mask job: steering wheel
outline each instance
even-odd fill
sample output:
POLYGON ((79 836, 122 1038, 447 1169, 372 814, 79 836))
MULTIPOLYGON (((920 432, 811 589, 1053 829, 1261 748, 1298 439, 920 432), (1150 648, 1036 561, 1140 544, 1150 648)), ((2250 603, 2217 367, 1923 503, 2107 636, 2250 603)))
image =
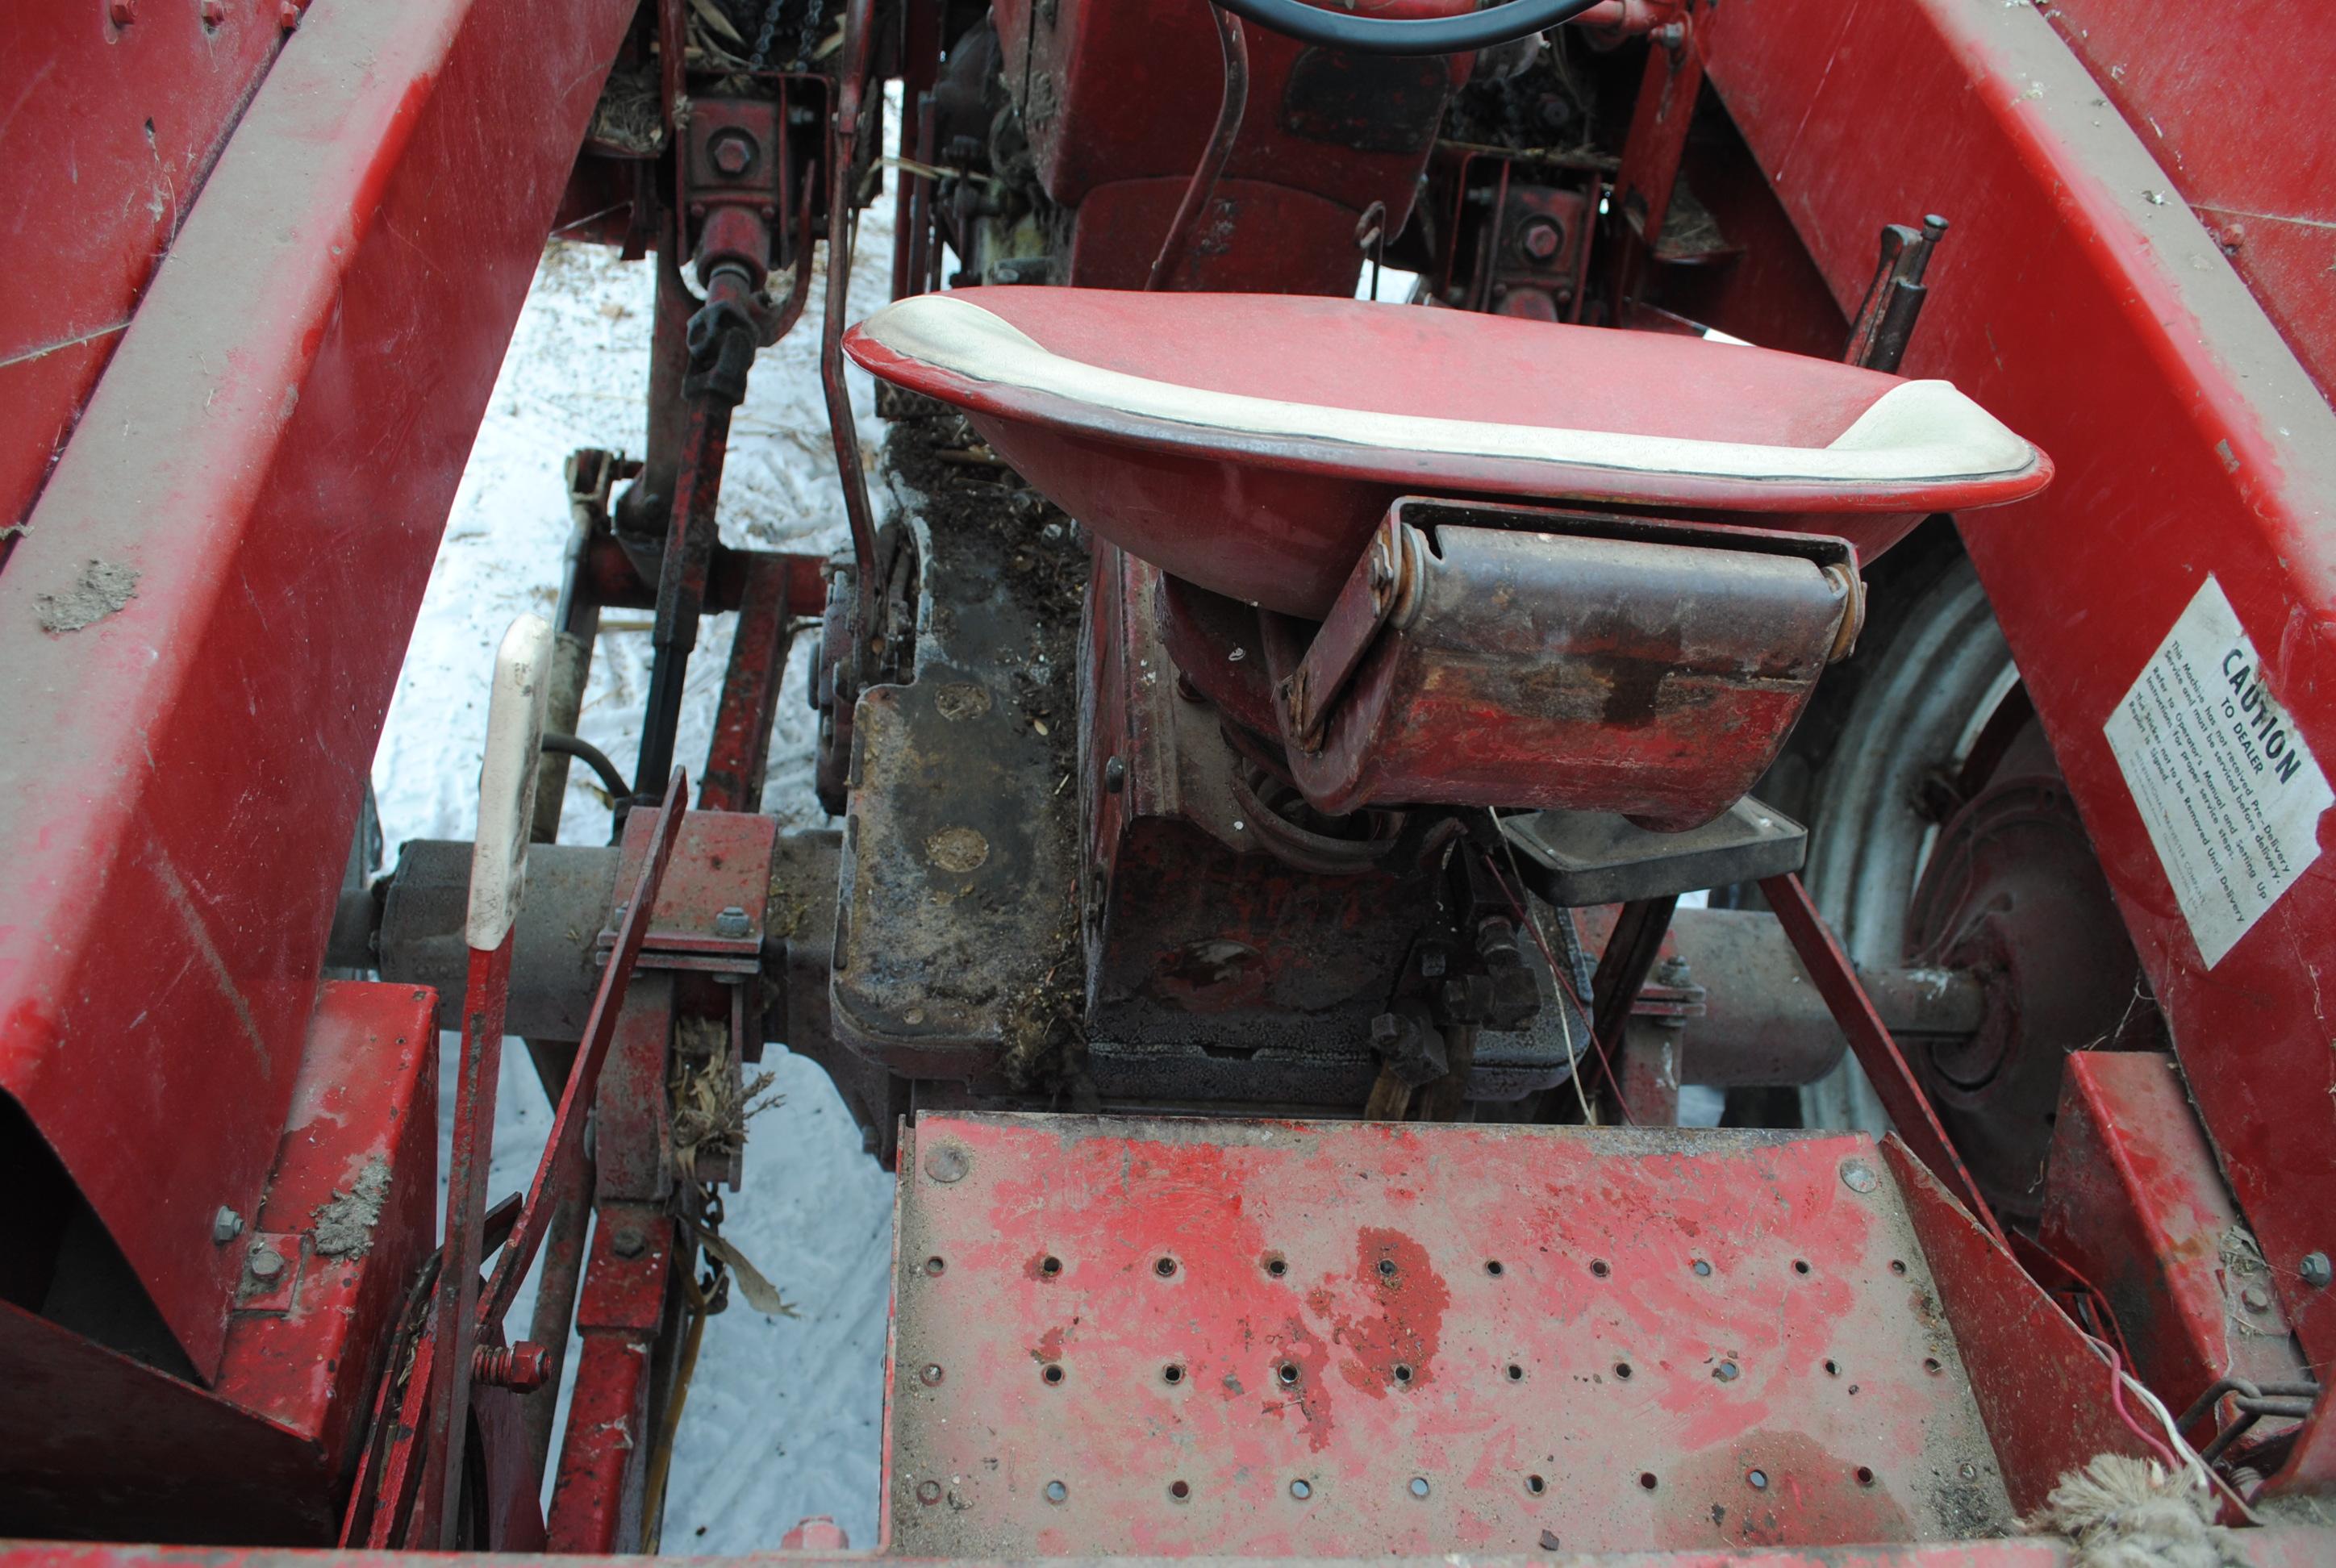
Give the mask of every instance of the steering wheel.
POLYGON ((1510 0, 1459 16, 1426 19, 1370 18, 1338 11, 1319 9, 1300 0, 1210 0, 1219 8, 1265 28, 1319 46, 1355 54, 1407 56, 1462 54, 1501 45, 1561 24, 1593 7, 1600 0, 1510 0))

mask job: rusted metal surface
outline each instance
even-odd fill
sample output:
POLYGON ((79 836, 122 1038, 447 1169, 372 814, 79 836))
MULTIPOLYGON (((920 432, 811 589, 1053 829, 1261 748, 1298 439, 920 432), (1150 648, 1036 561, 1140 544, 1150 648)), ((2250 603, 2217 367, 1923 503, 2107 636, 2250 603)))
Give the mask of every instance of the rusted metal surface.
POLYGON ((321 1545, 332 1542, 351 1442, 382 1369, 382 1349, 413 1273, 433 1240, 437 1040, 431 992, 403 985, 334 982, 323 987, 264 1202, 221 1246, 239 1272, 218 1378, 208 1391, 101 1346, 71 1326, 0 1302, 0 1530, 79 1535, 97 1526, 124 1534, 321 1545), (254 1249, 264 1240, 277 1261, 269 1266, 254 1249))
POLYGON ((273 66, 200 193, 0 577, 0 842, 11 845, 0 888, 0 1087, 24 1105, 107 1229, 201 1378, 217 1373, 238 1268, 209 1238, 213 1213, 255 1203, 290 1102, 365 776, 448 507, 582 130, 633 5, 627 0, 484 5, 434 0, 413 6, 318 6, 273 66), (93 560, 137 575, 121 608, 70 633, 42 630, 42 598, 70 592, 93 560))
MULTIPOLYGON (((2233 1203, 2171 1057, 2161 1053, 2082 1051, 2069 1055, 2045 1184, 2039 1240, 2103 1293, 2138 1375, 2176 1413, 2186 1409, 2220 1378, 2234 1377, 2259 1384, 2295 1380, 2303 1365, 2255 1244, 2233 1203)), ((2201 1447, 2214 1436, 2215 1420, 2186 1435, 2201 1447)))
MULTIPOLYGON (((1688 828, 1709 821, 1743 795, 1774 757, 1805 706, 1853 602, 1851 548, 1841 540, 1591 517, 1588 514, 1404 500, 1390 513, 1398 530, 1421 531, 1416 585, 1390 609, 1388 625, 1341 695, 1330 696, 1319 751, 1282 724, 1293 779, 1318 808, 1340 813, 1368 803, 1436 803, 1615 812, 1654 828, 1688 828)), ((1368 550, 1356 570, 1373 570, 1368 550)))
POLYGON ((1567 1549, 1806 1545, 1941 1539, 2000 1529, 2010 1516, 1947 1322, 1932 1308, 1922 1251, 1871 1140, 1844 1135, 925 1115, 902 1157, 885 1510, 893 1550, 906 1555, 1527 1551, 1552 1537, 1567 1549))

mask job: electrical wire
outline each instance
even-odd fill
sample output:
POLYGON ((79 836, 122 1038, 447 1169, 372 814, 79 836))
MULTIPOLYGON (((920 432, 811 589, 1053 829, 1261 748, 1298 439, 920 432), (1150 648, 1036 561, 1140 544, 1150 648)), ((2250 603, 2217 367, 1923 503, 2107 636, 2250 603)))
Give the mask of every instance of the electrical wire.
POLYGON ((1445 55, 1467 53, 1508 44, 1566 22, 1593 7, 1600 0, 1506 0, 1485 9, 1446 17, 1420 19, 1368 17, 1319 8, 1301 0, 1211 0, 1218 7, 1270 30, 1321 47, 1350 54, 1405 56, 1445 55))
MULTIPOLYGON (((1514 887, 1488 860, 1487 869, 1531 933, 1554 980, 1572 995, 1571 979, 1562 970, 1537 918, 1529 911, 1523 894, 1524 881, 1513 847, 1495 808, 1485 808, 1516 880, 1514 887)), ((1559 1008, 1562 1031, 1570 1064, 1576 1069, 1569 1074, 1587 1126, 1597 1122, 1581 1083, 1577 1057, 1572 1036, 1570 1011, 1562 997, 1559 1008)), ((1636 1125, 1611 1065, 1593 1031, 1590 1039, 1625 1125, 1636 1125)))
POLYGON ((2219 1491, 2245 1520, 2257 1526, 2263 1523, 2244 1500, 2189 1444, 2166 1407, 2157 1396, 2127 1370, 2122 1358, 2114 1348, 2088 1332, 2084 1339, 2111 1368, 2111 1404, 2122 1421, 2165 1467, 2169 1476, 2187 1477, 2203 1490, 2219 1491), (2123 1395, 2131 1392, 2158 1422, 2167 1443, 2162 1446, 2128 1413, 2123 1395))

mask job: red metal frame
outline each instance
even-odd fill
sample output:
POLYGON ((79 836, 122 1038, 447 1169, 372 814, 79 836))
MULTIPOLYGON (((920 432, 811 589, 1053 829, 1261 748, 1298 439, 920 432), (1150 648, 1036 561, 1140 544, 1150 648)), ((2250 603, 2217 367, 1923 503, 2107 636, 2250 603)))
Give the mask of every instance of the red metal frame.
MULTIPOLYGON (((35 415, 70 417, 118 336, 121 350, 0 578, 0 661, 13 687, 0 740, 0 1089, 23 1103, 136 1272, 209 1391, 154 1373, 13 1307, 0 1310, 0 1349, 71 1387, 54 1403, 161 1413, 107 1457, 216 1486, 232 1533, 253 1498, 299 1503, 286 1535, 314 1534, 411 1251, 430 993, 316 984, 315 974, 354 799, 460 461, 580 131, 633 7, 620 0, 328 8, 302 31, 261 89, 134 325, 54 337, 92 299, 128 310, 184 201, 96 231, 71 300, 0 316, 50 334, 0 365, 37 378, 35 415), (401 1034, 389 1090, 407 1113, 392 1137, 406 1177, 395 1238, 367 1268, 238 1279, 252 1252, 211 1242, 215 1209, 254 1213, 254 1244, 307 1247, 293 1194, 337 1192, 333 1171, 288 1132, 337 1026, 401 1034), (96 561, 135 589, 82 628, 42 627, 96 561)), ((2098 96, 2144 120, 2167 78, 2103 90, 2042 16, 1926 0, 1878 8, 1778 0, 1754 23, 1708 9, 1653 50, 1618 195, 1650 236, 1687 151, 1689 109, 1708 73, 1841 306, 1863 292, 1875 224, 1929 208, 1955 217, 1909 373, 1950 375, 2059 461, 2059 489, 1965 531, 2170 1021, 2212 1148, 2134 1059, 2073 1067, 2064 1161, 2098 1143, 2107 1184, 2064 1193, 2061 1243, 2127 1232, 2160 1274, 2131 1288, 2171 1313, 2133 1335, 2171 1394, 2216 1370, 2224 1286, 2199 1250, 2246 1217, 2311 1361, 2336 1355, 2336 1294, 2308 1281, 2297 1260, 2335 1249, 2324 1105, 2335 1089, 2312 941, 2336 917, 2336 874, 2316 865, 2227 957, 2206 965, 2187 931, 2100 726, 2209 570, 2265 653, 2263 677, 2324 753, 2336 716, 2311 700, 2336 670, 2336 421, 2296 356, 2322 370, 2329 316, 2292 286, 2315 188, 2247 184, 2227 141, 2189 175, 2202 212, 2273 226, 2257 252, 2163 201, 2164 171, 2098 96)), ((625 983, 682 810, 676 783, 644 868, 528 1211, 473 1313, 484 1147, 458 1137, 448 1242, 455 1273, 402 1407, 424 1437, 419 1539, 453 1544, 472 1359, 550 1222, 544 1180, 579 1178, 582 1096, 599 1103, 598 1201, 580 1312, 579 1386, 549 1524, 554 1549, 604 1553, 640 1541, 656 1380, 691 1242, 674 1222, 664 1084, 675 1014, 700 976, 625 983)), ((2151 1445, 2117 1409, 2113 1365, 2026 1275, 1796 878, 1762 887, 1913 1149, 1883 1148, 1937 1288, 1912 1310, 1955 1344, 2019 1507, 2091 1454, 2151 1445)), ((1057 1125, 1041 1123, 1021 1204, 984 1211, 959 1236, 968 1255, 1046 1242, 1041 1218, 1101 1250, 1208 1247, 1293 1200, 1281 1183, 1181 1170, 1205 1138, 1163 1137, 1169 1200, 1112 1228, 1107 1179, 1066 1211, 1057 1125)), ((705 804, 753 810, 789 616, 804 612, 804 558, 754 557, 742 572, 745 611, 705 804)), ((238 15, 236 48, 188 75, 186 15, 172 14, 163 83, 188 108, 154 149, 165 171, 200 174, 274 44, 238 15)), ((1758 1232, 1732 1204, 1823 1144, 1803 1140, 1742 1181, 1654 1187, 1572 1205, 1548 1224, 1670 1226, 1700 1206, 1715 1236, 1758 1232)), ((1398 1374, 1434 1337, 1360 1267, 1318 1293, 1381 1290, 1378 1318, 1338 1324, 1348 1383, 1398 1374)), ((1818 1487, 1740 1521, 1732 1542, 1872 1538, 1864 1514, 1818 1487)), ((511 1477, 513 1401, 482 1407, 501 1544, 533 1544, 533 1493, 511 1477)), ((985 1359, 975 1391, 1017 1408, 1030 1393, 992 1380, 1067 1368, 1063 1339, 985 1359)), ((501 1021, 467 1010, 464 1127, 479 1132, 501 1021)), ((137 0, 113 0, 108 21, 50 52, 135 63, 137 0)), ((831 162, 850 161, 871 29, 858 0, 831 162)), ((2334 1407, 2304 1430, 2283 1485, 2336 1478, 2334 1407)), ((134 190, 151 181, 120 125, 108 125, 102 184, 134 190)), ((2059 1561, 2058 1547, 2011 1543, 1957 1549, 1959 1563, 2059 1561)), ((1414 1238, 1389 1234, 1378 1257, 1445 1291, 1414 1238)), ((1408 1145, 1377 1193, 1416 1205, 1426 1183, 1408 1145)), ((2325 1544, 2256 1531, 2241 1550, 2299 1563, 2325 1544)), ((876 591, 865 495, 854 489, 863 606, 876 591)), ((8 1561, 113 1563, 112 1553, 34 1547, 8 1561)), ((988 1135, 929 1115, 910 1147, 988 1135)), ((1417 1431, 1380 1432, 1358 1462, 1399 1457, 1417 1431)), ((826 367, 840 394, 840 303, 829 310, 826 367)), ((830 223, 844 266, 849 199, 839 180, 830 223)), ((1661 1064, 1625 1057, 1633 1081, 1667 1090, 1661 1064)), ((1504 1221, 1495 1211, 1451 1231, 1473 1244, 1504 1221)), ((1139 1140, 1107 1137, 1123 1187, 1139 1140)), ((2117 1295, 2115 1258, 2074 1259, 2117 1295)), ((474 979, 498 995, 509 944, 474 979)), ((913 90, 930 61, 916 14, 913 90)), ((728 949, 688 968, 753 967, 728 949)), ((1677 1242, 1632 1233, 1650 1258, 1677 1242)))
POLYGON ((2324 1110, 2336 1088, 2316 947, 2336 922, 2336 874, 2324 857, 2212 969, 2195 944, 2101 727, 2210 570, 2263 654, 2265 677, 2321 757, 2336 758, 2336 710, 2316 696, 2336 679, 2336 419, 2210 235, 2179 202, 2162 202, 2169 178, 2129 130, 2103 109, 2101 87, 2035 10, 1926 1, 1844 8, 1824 0, 1786 0, 1751 17, 1724 9, 1699 16, 1694 34, 1715 84, 1839 301, 1851 307, 1869 280, 1875 227, 1913 210, 1947 213, 1955 228, 1930 273, 1931 299, 1904 371, 1949 377, 2052 453, 2059 478, 2041 498, 1968 520, 1961 531, 2101 859, 2242 1211, 2256 1228, 2283 1304, 2314 1361, 2336 1357, 2336 1290, 2305 1286, 2299 1260, 2336 1247, 2336 1145, 2324 1110), (1839 58, 1892 63, 1888 70, 1832 70, 1839 58))
POLYGON ((0 526, 23 521, 154 274, 286 34, 279 0, 210 0, 210 4, 147 4, 118 22, 102 4, 11 5, 0 18, 0 58, 11 62, 18 83, 0 127, 0 166, 8 169, 15 217, 0 239, 0 270, 14 280, 0 295, 0 404, 12 411, 12 438, 0 444, 0 526))
MULTIPOLYGON (((2264 1267, 2251 1257, 2244 1222, 2234 1207, 2172 1058, 2157 1052, 2088 1052, 2068 1057, 2039 1232, 2041 1242, 2097 1286, 2115 1315, 2137 1375, 2176 1412, 2188 1408, 2218 1379, 2234 1376, 2257 1384, 2297 1380, 2304 1375, 2264 1267)), ((2201 1447, 2215 1435, 2213 1421, 2186 1435, 2201 1447)))
POLYGON ((107 1227, 201 1377, 218 1370, 236 1261, 209 1234, 218 1207, 251 1212, 288 1103, 363 783, 449 502, 583 128, 633 6, 628 0, 540 0, 497 5, 433 0, 410 6, 326 5, 310 15, 243 118, 0 577, 0 1088, 23 1104, 107 1227), (118 612, 70 633, 42 630, 42 597, 67 592, 92 560, 137 571, 135 594, 118 612))
POLYGON ((94 1516, 124 1534, 174 1531, 183 1538, 328 1544, 339 1517, 339 1493, 408 1283, 430 1246, 435 1200, 436 995, 404 985, 334 982, 323 987, 261 1208, 225 1248, 239 1273, 216 1381, 206 1390, 133 1360, 45 1319, 0 1302, 0 1514, 19 1529, 86 1530, 94 1516), (270 1280, 250 1269, 251 1246, 263 1242, 286 1265, 270 1280), (331 1255, 318 1250, 318 1210, 338 1216, 331 1255))

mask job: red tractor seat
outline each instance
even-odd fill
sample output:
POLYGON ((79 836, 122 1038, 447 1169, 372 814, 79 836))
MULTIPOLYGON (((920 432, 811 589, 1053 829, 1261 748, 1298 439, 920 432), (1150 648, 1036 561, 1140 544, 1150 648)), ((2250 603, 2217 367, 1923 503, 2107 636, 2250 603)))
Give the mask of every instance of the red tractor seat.
POLYGON ((1486 315, 1295 296, 1158 293, 1007 287, 917 296, 882 307, 846 336, 846 351, 876 375, 964 409, 985 440, 1034 485, 1096 532, 1166 571, 1208 589, 1310 619, 1324 616, 1394 497, 1407 493, 1558 501, 1760 515, 1776 526, 1846 538, 1869 560, 1927 513, 2003 503, 2040 491, 2051 474, 2046 457, 1944 381, 1913 381, 1828 361, 1689 336, 1552 325, 1486 315))

